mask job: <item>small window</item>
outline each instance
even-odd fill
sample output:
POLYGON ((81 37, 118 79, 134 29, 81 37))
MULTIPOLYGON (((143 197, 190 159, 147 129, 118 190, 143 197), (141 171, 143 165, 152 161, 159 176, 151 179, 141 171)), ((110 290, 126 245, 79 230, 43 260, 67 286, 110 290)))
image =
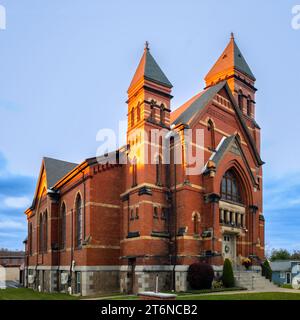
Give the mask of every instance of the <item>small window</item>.
POLYGON ((137 122, 139 122, 141 118, 141 109, 139 104, 137 107, 137 122))
POLYGON ((285 279, 286 275, 285 277, 285 272, 280 272, 280 277, 281 279, 285 279))
POLYGON ((132 187, 135 187, 137 184, 137 160, 135 156, 132 162, 132 187))
POLYGON ((168 209, 166 208, 162 208, 161 215, 161 219, 163 220, 167 220, 168 213, 168 209))
POLYGON ((247 102, 247 114, 250 118, 251 116, 251 99, 252 98, 248 97, 247 102))
POLYGON ((163 124, 165 122, 164 109, 164 105, 162 104, 160 108, 160 122, 163 124))
POLYGON ((131 117, 130 115, 131 121, 131 126, 134 126, 134 108, 132 108, 131 111, 131 117))
POLYGON ((238 98, 238 105, 241 111, 243 111, 243 95, 242 91, 239 91, 238 98))
POLYGON ((134 220, 134 211, 135 210, 131 209, 130 214, 130 220, 134 220))
POLYGON ((153 121, 155 120, 155 110, 154 106, 151 106, 151 115, 150 116, 153 121))
POLYGON ((194 234, 198 234, 199 232, 199 228, 198 217, 196 213, 193 217, 193 222, 194 234))
POLYGON ((158 219, 158 208, 156 207, 154 207, 153 216, 155 219, 158 219))
POLYGON ((136 207, 136 211, 135 214, 136 212, 135 219, 139 219, 139 209, 140 208, 136 207))
POLYGON ((215 131, 214 124, 210 118, 207 125, 207 128, 210 133, 211 147, 211 149, 213 149, 214 150, 216 146, 215 143, 215 131))

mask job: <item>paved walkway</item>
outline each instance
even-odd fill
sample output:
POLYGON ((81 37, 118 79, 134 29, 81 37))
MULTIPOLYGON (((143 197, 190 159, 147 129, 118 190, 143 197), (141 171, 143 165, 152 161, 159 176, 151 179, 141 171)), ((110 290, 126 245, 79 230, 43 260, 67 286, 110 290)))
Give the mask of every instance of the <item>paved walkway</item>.
MULTIPOLYGON (((185 294, 181 296, 188 297, 192 297, 198 295, 204 296, 209 295, 223 295, 242 294, 255 293, 274 292, 278 292, 295 293, 300 294, 300 290, 291 289, 278 287, 279 288, 277 288, 273 290, 244 290, 230 291, 210 292, 212 293, 186 294, 185 294)), ((106 296, 83 299, 86 300, 104 300, 116 298, 123 298, 126 296, 124 295, 116 295, 112 296, 106 296)), ((129 295, 126 297, 135 296, 133 295, 129 295)))

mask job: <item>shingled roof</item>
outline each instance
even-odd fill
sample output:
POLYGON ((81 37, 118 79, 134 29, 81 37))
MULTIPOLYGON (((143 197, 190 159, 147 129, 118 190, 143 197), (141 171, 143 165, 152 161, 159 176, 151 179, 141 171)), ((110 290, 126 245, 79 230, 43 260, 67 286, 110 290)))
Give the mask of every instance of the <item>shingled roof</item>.
POLYGON ((142 57, 140 61, 136 71, 134 75, 128 90, 141 80, 142 78, 153 81, 157 83, 165 86, 169 88, 173 88, 171 83, 161 69, 153 57, 150 53, 149 48, 150 47, 146 46, 142 57))
POLYGON ((222 158, 235 140, 236 140, 236 136, 234 135, 232 135, 224 139, 222 143, 217 151, 214 155, 211 160, 213 160, 216 165, 217 168, 222 158))
POLYGON ((216 85, 212 86, 205 90, 199 93, 173 112, 172 111, 171 118, 172 124, 178 125, 176 124, 182 123, 189 124, 196 114, 206 106, 209 102, 218 92, 224 85, 227 81, 222 81, 216 85))
POLYGON ((47 187, 50 188, 54 186, 56 182, 57 182, 62 178, 69 172, 75 168, 78 164, 64 161, 56 159, 45 157, 43 159, 45 167, 47 183, 47 187))
POLYGON ((237 45, 232 33, 231 38, 229 43, 219 58, 210 70, 206 76, 205 80, 212 78, 214 76, 219 74, 228 69, 233 68, 247 75, 255 81, 255 77, 237 45))
POLYGON ((226 90, 232 102, 234 109, 248 139, 258 164, 260 165, 264 164, 257 149, 256 145, 243 118, 242 113, 237 104, 234 98, 228 85, 226 79, 214 85, 209 87, 203 91, 198 94, 176 110, 172 112, 171 117, 171 122, 173 125, 184 124, 190 125, 195 118, 197 114, 202 111, 205 107, 222 88, 226 90))

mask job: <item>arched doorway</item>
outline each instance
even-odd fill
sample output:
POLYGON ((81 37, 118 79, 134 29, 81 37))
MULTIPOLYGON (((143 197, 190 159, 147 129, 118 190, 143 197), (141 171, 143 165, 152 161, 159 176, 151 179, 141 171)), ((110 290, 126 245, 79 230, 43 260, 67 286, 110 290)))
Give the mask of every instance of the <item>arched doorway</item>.
POLYGON ((221 198, 219 204, 219 220, 222 233, 222 253, 223 259, 230 259, 234 265, 237 263, 237 239, 244 231, 246 227, 246 200, 245 189, 237 172, 232 168, 225 172, 222 178, 220 188, 220 194, 221 198))

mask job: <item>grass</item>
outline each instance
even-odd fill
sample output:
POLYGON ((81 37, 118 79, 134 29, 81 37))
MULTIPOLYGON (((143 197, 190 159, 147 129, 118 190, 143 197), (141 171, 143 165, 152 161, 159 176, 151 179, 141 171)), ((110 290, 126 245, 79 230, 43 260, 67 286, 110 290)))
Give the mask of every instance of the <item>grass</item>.
POLYGON ((231 294, 227 294, 221 295, 223 294, 213 295, 199 295, 179 296, 178 295, 177 300, 300 300, 300 294, 298 293, 276 292, 265 292, 261 293, 247 293, 231 294))
MULTIPOLYGON (((177 300, 300 300, 300 293, 286 292, 279 292, 245 293, 216 294, 209 294, 197 291, 193 291, 193 293, 181 293, 177 295, 177 300)), ((71 296, 66 294, 60 293, 40 293, 27 288, 10 288, 8 289, 0 290, 0 300, 77 300, 83 297, 71 296)), ((135 300, 140 298, 135 295, 129 295, 119 296, 121 295, 108 299, 111 300, 135 300)), ((114 294, 110 295, 111 298, 114 294)), ((102 296, 104 299, 105 295, 102 296)))
POLYGON ((239 287, 234 287, 232 288, 216 288, 210 289, 194 290, 190 290, 186 292, 180 293, 178 293, 178 295, 197 294, 202 294, 218 292, 238 291, 243 291, 248 289, 239 287))
POLYGON ((290 284, 283 284, 279 286, 282 288, 293 289, 292 285, 290 284))
POLYGON ((66 294, 60 293, 40 293, 31 289, 25 288, 9 288, 7 289, 0 289, 0 300, 76 300, 80 297, 71 296, 66 294))

